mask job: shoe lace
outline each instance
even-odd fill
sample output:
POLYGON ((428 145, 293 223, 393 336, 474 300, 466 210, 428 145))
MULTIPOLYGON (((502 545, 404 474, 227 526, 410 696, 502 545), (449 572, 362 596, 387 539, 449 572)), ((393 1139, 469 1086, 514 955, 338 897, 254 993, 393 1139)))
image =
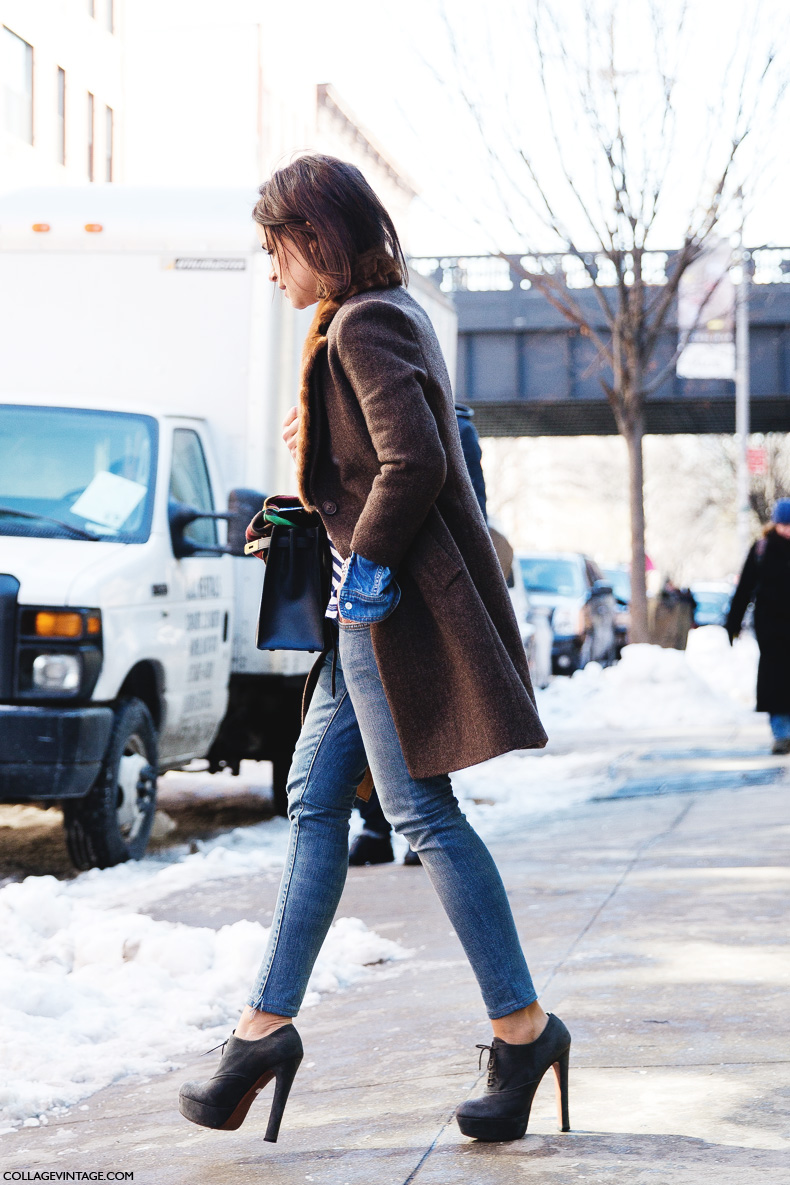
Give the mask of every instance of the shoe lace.
POLYGON ((221 1057, 224 1053, 224 1050, 230 1038, 226 1038, 223 1042, 209 1050, 204 1052, 202 1056, 206 1056, 211 1053, 215 1052, 217 1049, 221 1049, 221 1057))
POLYGON ((496 1059, 495 1051, 493 1046, 482 1044, 477 1044, 476 1048, 480 1050, 478 1068, 482 1071, 482 1059, 484 1051, 489 1051, 489 1059, 487 1065, 487 1086, 492 1087, 495 1083, 496 1059))

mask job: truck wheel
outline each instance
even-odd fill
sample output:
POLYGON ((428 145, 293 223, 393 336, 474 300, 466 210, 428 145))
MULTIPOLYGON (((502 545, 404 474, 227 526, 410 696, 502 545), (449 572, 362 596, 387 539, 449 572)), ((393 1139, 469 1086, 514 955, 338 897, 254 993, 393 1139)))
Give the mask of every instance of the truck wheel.
POLYGON ((115 713, 115 720, 102 771, 87 797, 64 801, 64 821, 68 851, 72 861, 78 869, 105 868, 133 859, 140 859, 145 852, 156 808, 157 748, 156 730, 147 707, 140 699, 132 698, 120 702, 115 713))

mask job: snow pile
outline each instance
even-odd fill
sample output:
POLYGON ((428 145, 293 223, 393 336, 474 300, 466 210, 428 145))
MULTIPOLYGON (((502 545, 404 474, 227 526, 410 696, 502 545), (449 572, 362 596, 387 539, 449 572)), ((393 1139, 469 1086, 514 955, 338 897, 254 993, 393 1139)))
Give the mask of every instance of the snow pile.
POLYGON ((604 669, 594 662, 568 679, 555 679, 548 689, 538 695, 539 713, 550 736, 554 730, 674 731, 716 728, 744 721, 749 702, 753 702, 755 644, 749 638, 730 649, 725 631, 719 627, 704 627, 691 633, 687 652, 641 644, 627 646, 618 665, 604 669))
POLYGON ((723 694, 734 702, 750 711, 754 710, 759 649, 754 634, 744 633, 731 647, 725 630, 717 625, 696 629, 690 634, 686 655, 690 668, 698 675, 718 694, 723 694))
POLYGON ((522 819, 569 807, 587 800, 606 784, 612 752, 586 752, 558 755, 537 753, 533 751, 516 751, 452 775, 453 788, 467 818, 484 839, 494 839, 512 832, 522 819))
MULTIPOLYGON (((207 1049, 228 1035, 251 986, 269 931, 257 922, 241 921, 217 930, 159 921, 142 914, 100 907, 99 893, 84 894, 91 877, 96 890, 104 872, 68 884, 51 877, 31 877, 0 891, 0 1043, 5 1055, 0 1107, 4 1116, 14 1122, 72 1106, 99 1089, 129 1074, 148 1075, 174 1068, 172 1051, 207 1049)), ((322 993, 336 992, 373 974, 369 965, 405 958, 410 952, 371 931, 359 919, 341 918, 332 927, 312 974, 305 1007, 318 1003, 322 993)))
POLYGON ((148 856, 141 862, 132 861, 104 870, 93 870, 85 873, 69 884, 69 892, 77 897, 100 898, 104 906, 131 906, 141 908, 170 894, 212 881, 242 876, 248 877, 270 870, 281 870, 288 846, 289 824, 287 820, 277 817, 249 827, 239 827, 209 840, 197 842, 195 852, 182 845, 148 856))

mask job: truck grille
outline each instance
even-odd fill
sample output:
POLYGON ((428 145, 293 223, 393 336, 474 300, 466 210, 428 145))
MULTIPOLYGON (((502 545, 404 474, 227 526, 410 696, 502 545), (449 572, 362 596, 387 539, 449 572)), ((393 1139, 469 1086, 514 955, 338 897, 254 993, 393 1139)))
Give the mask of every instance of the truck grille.
POLYGON ((0 700, 10 699, 13 694, 17 601, 20 584, 14 576, 0 574, 0 700))

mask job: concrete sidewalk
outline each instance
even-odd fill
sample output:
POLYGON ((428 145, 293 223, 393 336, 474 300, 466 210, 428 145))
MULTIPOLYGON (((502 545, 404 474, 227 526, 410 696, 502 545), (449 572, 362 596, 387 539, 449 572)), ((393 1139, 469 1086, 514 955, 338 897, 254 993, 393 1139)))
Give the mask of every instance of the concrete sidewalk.
MULTIPOLYGON (((327 1185, 481 1185, 526 1181, 556 1185, 592 1178, 607 1182, 736 1183, 790 1180, 790 1068, 788 892, 790 888, 790 785, 785 781, 718 790, 709 777, 696 793, 672 793, 678 783, 658 778, 664 790, 598 801, 534 821, 529 830, 492 845, 507 885, 534 978, 547 1008, 558 1012, 572 1031, 570 1099, 572 1133, 557 1133, 552 1074, 538 1090, 527 1138, 513 1144, 481 1145, 462 1137, 451 1118, 456 1104, 482 1087, 474 1044, 490 1039, 475 982, 422 869, 396 866, 351 870, 339 915, 354 916, 417 952, 358 988, 326 998, 297 1021, 306 1049, 277 1146, 263 1143, 269 1090, 237 1133, 216 1133, 190 1126, 176 1111, 179 1082, 212 1073, 216 1058, 175 1059, 183 1068, 140 1085, 119 1083, 47 1127, 24 1129, 0 1142, 2 1170, 134 1171, 134 1181, 164 1185, 320 1182, 327 1185)), ((175 895, 150 910, 154 917, 215 927, 246 917, 267 921, 277 886, 232 880, 175 895)), ((699 743, 668 757, 675 771, 698 762, 701 771, 751 762, 733 747, 730 764, 699 743)), ((648 759, 639 771, 660 772, 648 759)))

